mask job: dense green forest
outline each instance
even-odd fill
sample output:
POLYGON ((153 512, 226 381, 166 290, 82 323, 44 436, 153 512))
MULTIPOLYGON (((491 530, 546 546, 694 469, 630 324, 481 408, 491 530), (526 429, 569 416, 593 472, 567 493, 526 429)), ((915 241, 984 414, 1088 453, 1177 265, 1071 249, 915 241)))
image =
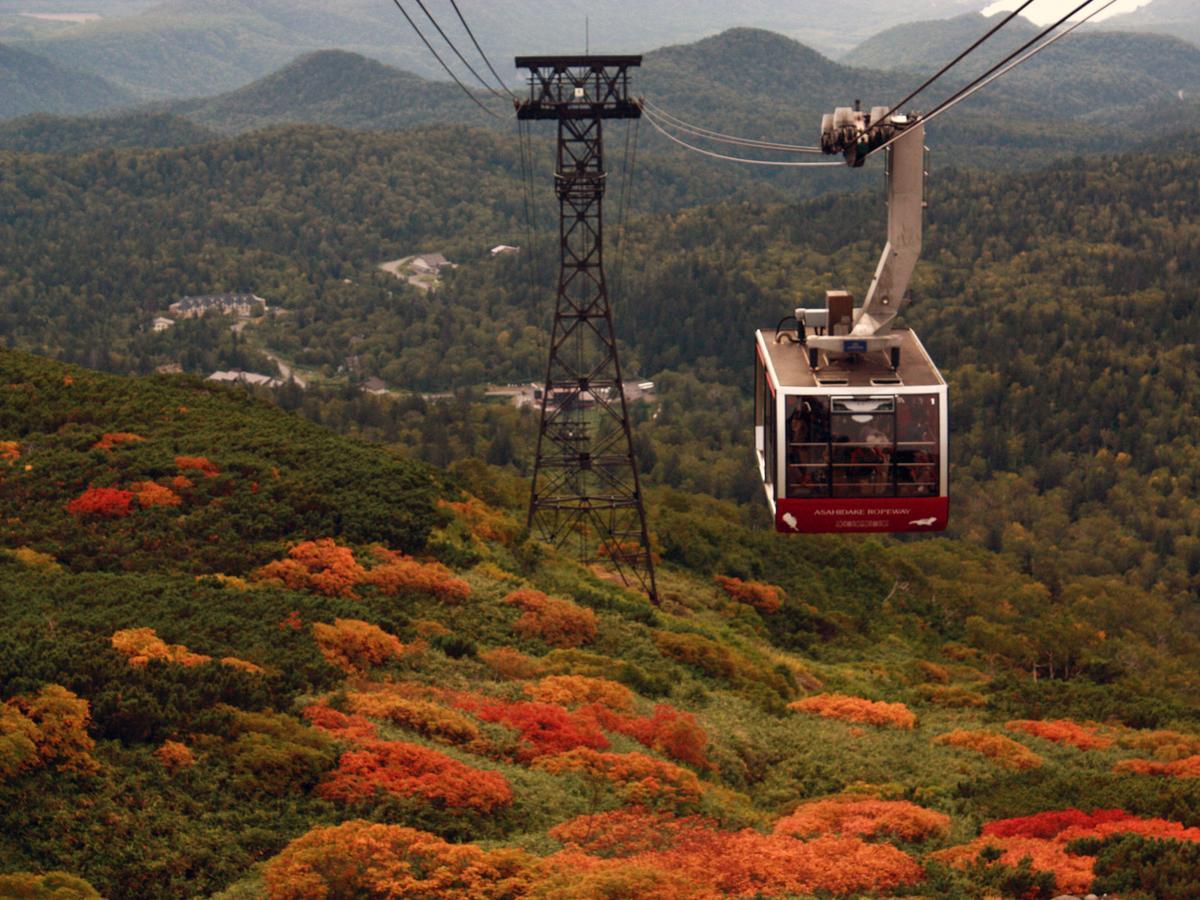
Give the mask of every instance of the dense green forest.
POLYGON ((1006 558, 961 542, 818 538, 795 544, 744 524, 730 505, 669 489, 652 492, 662 600, 658 607, 533 541, 506 509, 520 508, 522 484, 503 469, 459 461, 444 473, 306 424, 240 390, 208 387, 184 376, 126 379, 0 350, 0 503, 11 512, 0 531, 0 820, 0 889, 128 896, 293 897, 323 890, 348 895, 539 897, 900 894, 954 898, 1133 888, 1126 897, 1185 896, 1195 889, 1196 779, 1188 776, 1200 746, 1194 628, 1146 605, 1131 619, 1116 588, 1059 597, 1006 558))

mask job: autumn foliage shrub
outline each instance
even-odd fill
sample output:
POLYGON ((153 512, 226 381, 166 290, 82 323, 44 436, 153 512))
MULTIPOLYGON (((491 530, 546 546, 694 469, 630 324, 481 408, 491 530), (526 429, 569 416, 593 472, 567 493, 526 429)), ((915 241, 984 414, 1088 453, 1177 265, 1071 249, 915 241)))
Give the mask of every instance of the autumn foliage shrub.
POLYGON ((764 613, 777 613, 783 605, 782 588, 755 581, 744 581, 738 578, 716 575, 715 580, 730 598, 737 602, 747 604, 764 613))
POLYGON ((80 518, 93 518, 116 519, 126 517, 130 512, 135 496, 134 492, 113 488, 89 488, 80 495, 69 502, 66 507, 67 513, 80 518))
POLYGON ((195 758, 191 749, 186 745, 180 742, 167 740, 155 751, 155 755, 166 770, 173 774, 190 767, 195 764, 195 758))
POLYGON ((581 747, 601 750, 609 747, 609 742, 590 715, 570 712, 558 705, 546 703, 494 701, 483 705, 475 713, 481 720, 505 725, 518 733, 519 741, 516 753, 517 759, 527 762, 543 756, 558 754, 581 747))
POLYGON ((645 746, 673 759, 700 769, 707 769, 710 765, 706 753, 708 735, 697 722, 693 714, 678 710, 667 704, 658 704, 651 715, 638 717, 621 715, 599 706, 592 706, 591 713, 606 730, 627 735, 645 746))
POLYGON ((138 504, 143 508, 164 507, 168 508, 180 506, 183 498, 170 488, 151 481, 132 483, 131 488, 136 497, 138 504))
POLYGON ((525 680, 538 677, 546 671, 545 663, 541 660, 523 653, 511 647, 499 647, 480 652, 477 657, 489 667, 497 678, 509 680, 525 680))
POLYGON ((1188 779, 1193 778, 1200 778, 1200 755, 1167 762, 1139 759, 1120 760, 1113 769, 1118 772, 1164 777, 1188 779))
POLYGON ((694 805, 703 793, 702 784, 693 772, 639 753, 616 754, 600 752, 590 748, 578 748, 559 755, 543 757, 535 761, 535 767, 553 774, 573 773, 593 781, 607 784, 614 788, 626 803, 650 807, 694 805))
POLYGON ((95 890, 92 885, 83 879, 62 871, 52 871, 43 873, 19 872, 0 875, 0 897, 13 898, 30 898, 30 900, 101 900, 102 895, 95 890))
POLYGON ((453 745, 469 745, 481 742, 483 738, 478 726, 465 716, 454 710, 427 700, 398 696, 385 690, 346 693, 346 703, 352 713, 372 718, 385 719, 399 726, 419 733, 433 740, 453 745))
POLYGON ((715 821, 699 816, 677 817, 671 813, 642 807, 630 807, 601 813, 582 815, 549 829, 549 835, 566 846, 600 858, 623 857, 672 849, 684 834, 696 830, 715 829, 715 821))
POLYGON ((92 449, 105 451, 109 451, 115 447, 126 444, 144 442, 145 438, 137 434, 126 432, 104 433, 99 441, 92 445, 92 449))
POLYGON ((1057 890, 1064 893, 1084 894, 1089 891, 1094 879, 1094 857, 1069 854, 1064 845, 1048 840, 1018 837, 1001 838, 993 837, 980 837, 969 843, 932 853, 930 857, 944 864, 960 868, 987 861, 994 865, 1017 867, 1027 858, 1033 871, 1051 873, 1054 877, 1057 890))
POLYGON ((90 753, 95 743, 86 731, 90 722, 90 709, 88 701, 59 685, 49 683, 33 694, 18 695, 0 705, 0 779, 6 779, 20 772, 42 766, 53 765, 60 771, 87 774, 98 772, 99 765, 90 753))
POLYGON ((383 897, 398 898, 444 898, 448 900, 509 900, 529 894, 532 860, 519 850, 485 851, 471 844, 451 844, 434 835, 402 826, 354 820, 339 825, 318 827, 288 844, 279 855, 269 861, 264 870, 264 881, 270 900, 310 900, 316 898, 383 897))
POLYGON ((1169 730, 1155 730, 1153 731, 1137 731, 1121 735, 1121 745, 1133 749, 1151 753, 1159 760, 1175 761, 1200 754, 1200 736, 1169 730))
POLYGON ((988 706, 988 701, 985 696, 961 685, 939 683, 918 685, 917 689, 923 700, 937 706, 957 708, 982 708, 988 706))
POLYGON ((577 647, 595 640, 598 619, 593 611, 566 600, 549 596, 537 590, 522 588, 508 594, 502 602, 521 608, 522 612, 513 629, 527 638, 539 638, 556 647, 577 647))
POLYGON ((1036 768, 1042 765, 1043 759, 1025 746, 1002 735, 984 731, 971 731, 958 729, 935 738, 934 743, 972 750, 983 755, 1004 768, 1019 770, 1036 768))
POLYGON ((523 691, 533 700, 545 703, 556 703, 563 706, 572 707, 588 704, 597 704, 617 712, 627 712, 633 709, 634 695, 625 685, 607 679, 576 675, 552 675, 542 679, 536 684, 524 686, 523 691))
POLYGON ((355 598, 354 587, 364 578, 365 570, 355 559, 350 547, 339 546, 331 539, 325 538, 314 541, 305 541, 291 548, 287 559, 274 561, 256 570, 253 576, 260 581, 298 591, 311 591, 333 597, 355 598))
POLYGON ((0 461, 12 465, 21 459, 20 442, 10 440, 0 441, 0 461))
POLYGON ((174 460, 177 469, 181 471, 193 471, 209 478, 217 477, 220 473, 219 468, 206 457, 176 456, 174 460))
POLYGON ((336 619, 332 624, 318 623, 313 624, 313 634, 319 650, 326 660, 348 674, 359 674, 374 666, 420 652, 418 644, 406 645, 393 635, 389 634, 377 626, 361 620, 345 619, 336 619))
POLYGON ((840 694, 819 694, 790 703, 788 709, 844 721, 912 730, 916 723, 916 716, 902 703, 889 703, 840 694))
POLYGON ((349 742, 371 741, 377 738, 377 727, 366 718, 360 715, 347 715, 320 702, 305 707, 302 713, 313 727, 337 739, 349 742))
POLYGON ((361 577, 363 582, 374 586, 387 596, 394 596, 403 591, 411 591, 427 593, 447 603, 458 603, 470 596, 471 590, 467 582, 454 576, 450 569, 436 561, 421 562, 405 555, 381 548, 375 548, 376 557, 381 561, 361 577))
POLYGON ((773 833, 805 838, 821 835, 851 835, 868 838, 884 835, 910 842, 922 841, 949 832, 950 819, 947 815, 921 807, 906 801, 889 801, 871 797, 839 796, 808 801, 800 805, 794 813, 777 821, 773 833))
POLYGON ((473 497, 468 496, 465 501, 457 502, 440 501, 438 505, 453 512, 466 526, 473 536, 482 540, 497 542, 509 546, 522 531, 522 526, 509 516, 473 497))
POLYGON ((111 644, 114 649, 126 656, 131 666, 145 666, 152 661, 161 661, 191 667, 211 661, 212 657, 190 651, 184 644, 168 644, 156 635, 156 631, 151 628, 139 628, 119 630, 112 635, 111 644))
POLYGON ((1067 719, 1058 720, 1016 720, 1007 722, 1005 726, 1008 730, 1018 731, 1053 742, 1073 746, 1080 750, 1100 750, 1109 748, 1114 743, 1112 739, 1098 733, 1097 727, 1092 725, 1082 725, 1067 719))
POLYGON ((473 810, 482 813, 492 813, 510 804, 513 794, 503 774, 472 767, 436 751, 415 744, 389 741, 370 741, 342 754, 337 770, 318 786, 317 793, 327 799, 350 803, 369 800, 381 792, 397 796, 422 799, 443 808, 473 810))

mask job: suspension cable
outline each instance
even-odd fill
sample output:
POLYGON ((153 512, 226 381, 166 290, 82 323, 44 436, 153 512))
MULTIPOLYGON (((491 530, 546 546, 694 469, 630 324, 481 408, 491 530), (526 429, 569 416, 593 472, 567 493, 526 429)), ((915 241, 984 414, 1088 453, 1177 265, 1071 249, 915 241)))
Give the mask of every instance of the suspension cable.
POLYGON ((821 153, 820 147, 757 140, 730 135, 691 124, 672 114, 648 99, 642 98, 641 102, 669 124, 672 128, 700 137, 720 142, 755 148, 801 153, 821 153))
POLYGON ((494 118, 500 118, 497 114, 482 103, 461 81, 445 62, 419 28, 411 17, 398 0, 392 0, 426 47, 451 78, 469 98, 483 111, 494 118))
MULTIPOLYGON (((924 122, 928 122, 947 111, 1063 38, 1113 5, 1118 0, 1110 0, 1064 30, 1029 50, 1030 47, 1096 0, 1085 0, 1080 6, 1046 29, 1033 39, 998 63, 974 81, 953 94, 920 119, 924 122)), ((872 155, 889 146, 903 136, 902 132, 866 155, 872 155)))
POLYGON ((643 109, 643 116, 660 134, 683 147, 697 153, 710 157, 722 160, 754 165, 798 168, 803 167, 817 168, 834 167, 843 167, 844 163, 837 161, 805 161, 801 162, 787 161, 757 160, 718 153, 698 147, 681 139, 664 129, 649 112, 643 109))
POLYGON ((499 99, 504 99, 488 82, 484 80, 465 58, 448 36, 426 6, 423 0, 416 0, 417 4, 424 13, 439 34, 461 62, 482 86, 499 99))
POLYGON ((869 132, 888 120, 890 116, 899 110, 929 87, 1026 9, 1035 0, 1027 0, 980 38, 978 39, 902 100, 892 105, 884 116, 876 122, 872 122, 868 129, 869 132))
POLYGON ((502 89, 514 100, 518 99, 498 73, 477 40, 472 30, 460 10, 456 0, 449 0, 459 20, 483 61, 502 89))

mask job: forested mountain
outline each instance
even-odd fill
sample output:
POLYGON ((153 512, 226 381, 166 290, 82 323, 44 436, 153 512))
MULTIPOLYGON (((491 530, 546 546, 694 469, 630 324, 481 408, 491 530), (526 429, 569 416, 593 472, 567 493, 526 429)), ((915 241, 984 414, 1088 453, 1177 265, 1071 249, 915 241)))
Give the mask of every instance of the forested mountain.
POLYGON ((132 101, 131 95, 100 78, 85 74, 8 44, 0 44, 0 119, 38 112, 68 115, 84 113, 106 108, 127 105, 132 101))
MULTIPOLYGON (((1101 31, 1085 28, 1071 35, 1017 69, 990 90, 998 100, 1041 105, 1043 116, 1077 116, 1098 120, 1113 116, 1120 107, 1136 108, 1200 95, 1200 47, 1173 36, 1101 31)), ((864 67, 900 69, 929 75, 954 57, 996 22, 976 13, 949 20, 905 24, 876 35, 846 56, 845 62, 864 67)), ((956 69, 965 77, 978 75, 1037 34, 1040 29, 1018 17, 956 69)))
POLYGON ((160 113, 126 113, 91 117, 63 117, 38 114, 16 118, 0 124, 0 149, 29 153, 80 153, 92 149, 129 147, 148 148, 183 146, 216 139, 216 133, 178 116, 160 113))
MULTIPOLYGON (((279 71, 238 90, 206 100, 185 101, 171 106, 172 112, 224 132, 248 131, 283 123, 305 123, 374 130, 404 129, 432 123, 461 123, 479 126, 497 123, 450 82, 431 81, 346 51, 328 50, 305 55, 279 71)), ((512 131, 512 113, 481 92, 481 97, 502 116, 502 127, 512 131)))
MULTIPOLYGON (((211 0, 203 4, 172 0, 138 14, 79 26, 61 34, 33 42, 29 47, 65 63, 103 76, 148 98, 204 96, 240 87, 275 70, 307 50, 339 48, 362 53, 425 76, 445 77, 394 5, 373 0, 211 0)), ((877 30, 918 15, 950 15, 976 8, 971 0, 927 0, 916 9, 882 0, 853 0, 832 6, 812 0, 785 5, 759 0, 732 5, 711 0, 690 3, 685 14, 671 0, 648 0, 632 16, 627 4, 613 0, 556 3, 553 16, 532 0, 517 0, 502 4, 470 4, 463 11, 503 75, 518 80, 510 62, 516 54, 585 49, 585 23, 590 20, 590 48, 599 52, 639 52, 668 43, 693 40, 741 24, 784 32, 830 52, 841 51, 877 30)), ((467 38, 448 6, 433 9, 444 27, 468 48, 467 38)))
POLYGON ((0 521, 0 891, 18 895, 178 897, 426 896, 496 900, 544 897, 873 895, 916 890, 943 899, 1117 891, 1128 897, 1186 896, 1196 890, 1199 724, 1194 619, 1139 597, 1136 617, 1110 587, 1060 597, 997 555, 945 539, 906 544, 838 537, 792 541, 740 524, 738 510, 698 496, 652 492, 661 604, 620 588, 602 565, 584 567, 531 540, 514 516, 524 488, 503 471, 464 461, 445 474, 306 424, 241 393, 181 379, 116 378, 0 349, 0 503, 21 513, 0 521))
POLYGON ((1193 0, 1154 0, 1130 13, 1114 17, 1102 23, 1103 27, 1127 31, 1143 31, 1169 35, 1183 39, 1200 46, 1200 21, 1193 0))

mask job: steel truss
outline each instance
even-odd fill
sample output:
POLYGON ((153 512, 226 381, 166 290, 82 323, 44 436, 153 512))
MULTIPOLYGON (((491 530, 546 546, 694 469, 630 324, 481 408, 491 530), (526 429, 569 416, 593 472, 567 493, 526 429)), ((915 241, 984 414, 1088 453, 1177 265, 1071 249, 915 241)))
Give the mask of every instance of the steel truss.
POLYGON ((543 539, 559 547, 574 546, 582 561, 606 561, 614 567, 627 585, 636 585, 657 601, 655 574, 603 263, 603 199, 606 184, 602 124, 605 119, 640 117, 640 107, 628 97, 628 67, 640 65, 641 57, 526 57, 516 59, 517 67, 530 69, 530 99, 517 105, 519 119, 552 119, 559 122, 555 184, 560 208, 560 270, 528 518, 530 527, 543 539))

